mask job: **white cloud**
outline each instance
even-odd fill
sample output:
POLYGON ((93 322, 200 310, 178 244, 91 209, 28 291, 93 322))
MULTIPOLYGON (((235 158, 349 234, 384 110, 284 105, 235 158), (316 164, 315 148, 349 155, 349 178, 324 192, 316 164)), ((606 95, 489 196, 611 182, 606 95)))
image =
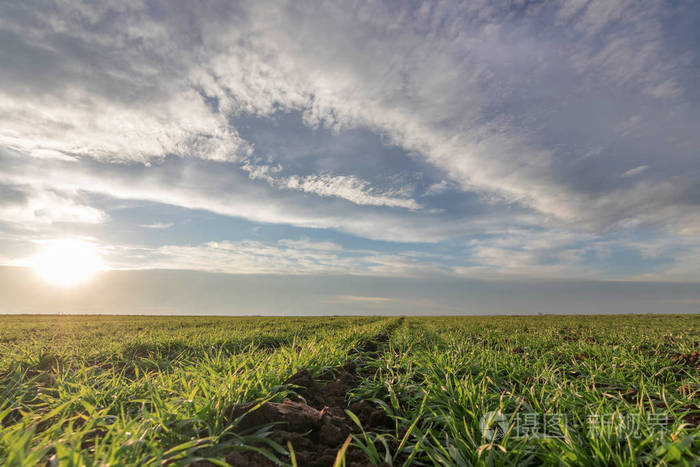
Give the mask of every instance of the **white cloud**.
POLYGON ((365 250, 344 250, 339 245, 329 242, 312 242, 306 239, 296 240, 284 239, 277 242, 248 241, 234 241, 210 242, 200 245, 167 245, 155 248, 121 247, 112 247, 108 259, 110 267, 120 269, 180 269, 237 274, 350 274, 392 276, 411 276, 419 273, 438 269, 437 265, 418 260, 413 252, 389 254, 365 250))
POLYGON ((212 114, 195 90, 184 90, 161 102, 151 102, 148 106, 126 105, 78 89, 59 97, 37 96, 33 98, 0 93, 0 145, 40 158, 70 158, 75 156, 90 157, 106 160, 145 162, 172 154, 216 160, 236 160, 239 154, 247 154, 247 145, 226 124, 224 116, 212 114))
POLYGON ((538 277, 561 278, 587 278, 598 277, 604 273, 602 269, 585 264, 584 258, 586 254, 598 248, 603 239, 591 234, 552 230, 507 229, 495 232, 488 238, 469 240, 464 258, 471 264, 455 267, 455 273, 470 277, 516 277, 527 278, 538 277))
POLYGON ((326 241, 312 241, 308 238, 304 237, 296 240, 290 239, 282 239, 277 242, 280 245, 286 248, 302 250, 316 250, 335 251, 339 251, 343 249, 341 245, 337 243, 326 241))
POLYGON ((17 199, 6 199, 0 202, 0 222, 11 224, 18 228, 36 229, 45 226, 58 223, 96 224, 104 222, 107 216, 103 211, 82 203, 77 198, 75 194, 45 190, 24 192, 28 187, 22 187, 21 196, 17 199))
MULTIPOLYGON (((631 1, 611 8, 587 7, 580 18, 581 8, 565 5, 563 16, 574 19, 587 36, 603 32, 609 24, 623 21, 618 34, 608 37, 608 49, 598 51, 595 38, 565 38, 555 43, 537 38, 496 17, 489 7, 475 6, 473 10, 461 11, 442 5, 426 13, 389 11, 378 5, 359 7, 353 16, 332 10, 299 11, 280 6, 272 18, 266 6, 251 6, 248 10, 255 31, 245 45, 216 56, 208 66, 212 95, 225 96, 231 107, 237 105, 259 114, 270 114, 279 108, 304 110, 306 124, 336 129, 367 126, 447 172, 463 190, 489 193, 488 197, 510 203, 519 203, 566 222, 579 223, 597 228, 610 220, 604 211, 594 210, 599 195, 576 191, 560 181, 554 172, 554 149, 540 146, 532 132, 510 123, 507 117, 483 119, 485 110, 518 98, 516 81, 509 81, 508 75, 525 74, 535 82, 552 70, 542 63, 562 63, 558 73, 581 74, 584 87, 587 77, 602 71, 613 80, 606 82, 607 86, 651 89, 669 82, 676 71, 663 53, 658 20, 631 1), (444 21, 444 31, 426 36, 413 34, 418 24, 430 30, 433 21, 444 21), (653 31, 643 36, 646 49, 639 53, 633 43, 650 23, 653 31), (570 69, 556 54, 569 50, 575 55, 570 69), (242 78, 239 71, 253 69, 254 80, 242 78), (372 47, 360 38, 372 37, 372 47), (492 22, 480 26, 483 17, 492 22)), ((238 31, 226 37, 226 42, 237 42, 238 31)), ((619 214, 626 211, 620 202, 619 214)))
MULTIPOLYGON (((58 191, 69 191, 77 187, 87 187, 91 192, 119 199, 152 201, 192 209, 202 209, 226 216, 242 217, 256 222, 289 224, 309 228, 335 229, 362 237, 397 242, 436 242, 454 236, 484 231, 503 222, 497 212, 481 218, 462 218, 444 222, 435 222, 432 212, 401 210, 384 211, 372 206, 363 206, 316 197, 310 198, 301 192, 291 190, 281 198, 277 190, 264 184, 250 184, 242 171, 233 170, 227 165, 191 161, 183 167, 172 163, 155 164, 151 167, 124 165, 74 163, 52 160, 38 160, 12 156, 3 159, 0 153, 0 161, 13 169, 0 174, 0 183, 23 185, 39 190, 49 186, 58 191)), ((510 213, 509 217, 512 222, 533 222, 532 217, 521 213, 510 213)))
POLYGON ((645 3, 632 0, 622 0, 611 2, 584 2, 575 0, 564 3, 559 12, 561 17, 571 22, 576 29, 592 40, 598 39, 599 46, 584 40, 573 55, 573 64, 580 72, 593 73, 616 82, 638 87, 646 94, 659 98, 671 98, 680 95, 682 90, 673 73, 677 57, 664 51, 664 36, 661 22, 666 14, 664 3, 645 3))
POLYGON ((441 180, 441 181, 433 184, 428 187, 423 195, 426 196, 436 195, 444 193, 454 188, 449 182, 445 180, 441 180))
MULTIPOLYGON (((530 30, 528 20, 542 12, 535 8, 526 9, 525 19, 519 25, 501 8, 485 2, 459 6, 446 1, 422 10, 403 5, 365 4, 342 10, 329 5, 311 8, 279 2, 254 2, 193 12, 170 9, 163 18, 150 18, 148 10, 137 4, 121 7, 99 4, 77 9, 64 5, 55 12, 39 13, 36 26, 19 28, 10 20, 0 24, 24 36, 33 47, 62 54, 67 64, 58 68, 57 92, 38 94, 4 93, 0 101, 0 115, 8 116, 0 126, 0 143, 28 154, 60 154, 146 162, 172 154, 218 160, 236 160, 253 150, 230 125, 230 118, 250 114, 269 116, 281 110, 302 110, 306 124, 336 129, 366 127, 442 169, 462 190, 482 192, 490 199, 522 204, 558 220, 598 227, 607 213, 590 208, 599 204, 596 194, 575 190, 556 176, 556 150, 541 144, 535 131, 512 120, 509 106, 531 93, 560 93, 565 99, 572 90, 547 85, 551 75, 570 76, 575 92, 592 89, 587 80, 604 75, 604 85, 612 89, 642 90, 650 94, 678 95, 684 90, 675 78, 679 68, 676 57, 666 53, 658 5, 651 8, 630 1, 588 5, 577 1, 555 4, 560 18, 573 23, 576 34, 537 34, 530 30), (51 42, 52 34, 61 34, 91 46, 84 58, 51 42), (125 71, 104 58, 127 49, 125 71), (97 24, 112 15, 120 19, 101 28, 85 28, 86 24, 97 24), (179 14, 186 15, 192 27, 183 32, 179 14), (527 87, 530 82, 541 82, 541 89, 527 87)), ((281 186, 325 196, 342 197, 358 204, 420 209, 415 200, 377 191, 355 176, 326 173, 281 179, 281 186)))
POLYGON ((156 222, 154 223, 148 224, 144 224, 140 225, 140 227, 150 229, 167 229, 173 226, 175 224, 171 222, 164 223, 166 222, 156 222))
POLYGON ((627 170, 621 175, 624 177, 632 177, 641 174, 641 173, 646 171, 649 167, 650 166, 644 165, 627 170))
POLYGON ((270 175, 282 170, 282 166, 255 165, 248 161, 241 167, 246 171, 251 179, 261 179, 278 188, 287 189, 311 193, 324 197, 335 197, 344 199, 359 205, 397 207, 415 210, 423 208, 415 200, 402 196, 397 196, 402 194, 395 191, 385 192, 379 192, 366 181, 352 175, 340 175, 322 174, 301 176, 295 175, 286 177, 270 175))
MULTIPOLYGON (((547 245, 563 230, 588 242, 597 242, 580 231, 608 232, 651 225, 690 236, 697 230, 700 211, 692 168, 696 168, 697 114, 692 98, 695 52, 667 35, 664 26, 670 14, 682 14, 683 4, 671 12, 662 3, 565 1, 521 10, 522 16, 491 2, 438 2, 418 8, 405 4, 313 5, 268 1, 167 7, 154 18, 151 9, 140 3, 61 3, 50 9, 21 5, 0 16, 8 62, 0 72, 0 146, 34 162, 4 161, 0 182, 30 186, 26 198, 1 206, 0 220, 31 225, 71 222, 97 224, 107 215, 77 196, 82 190, 121 199, 153 201, 261 222, 337 230, 368 238, 400 242, 434 242, 503 230, 508 225, 543 225, 551 231, 520 244, 515 240, 475 244, 473 271, 491 268, 549 273, 576 266, 582 250, 564 237, 558 247, 547 245), (358 175, 337 170, 339 163, 289 174, 272 158, 264 165, 251 164, 255 148, 241 136, 251 114, 274 126, 279 112, 297 112, 309 128, 325 127, 337 133, 359 128, 373 132, 436 172, 438 181, 423 192, 430 196, 448 188, 481 194, 482 210, 430 209, 431 198, 416 201, 407 186, 383 188, 358 175), (674 155, 665 159, 665 180, 645 172, 663 152, 674 155), (270 184, 252 183, 237 170, 241 163, 250 177, 270 184), (559 265, 543 265, 542 257, 548 255, 559 265), (167 159, 170 154, 181 157, 176 164, 167 159)), ((220 245, 163 251, 198 268, 216 254, 240 259, 249 270, 276 270, 272 259, 251 257, 244 243, 228 248, 220 245)), ((374 255, 366 270, 400 270, 409 258, 374 255)), ((285 259, 280 250, 316 251, 320 248, 258 245, 285 259)), ((313 262, 296 258, 287 268, 314 270, 313 262)), ((321 263, 332 270, 329 244, 321 263)))

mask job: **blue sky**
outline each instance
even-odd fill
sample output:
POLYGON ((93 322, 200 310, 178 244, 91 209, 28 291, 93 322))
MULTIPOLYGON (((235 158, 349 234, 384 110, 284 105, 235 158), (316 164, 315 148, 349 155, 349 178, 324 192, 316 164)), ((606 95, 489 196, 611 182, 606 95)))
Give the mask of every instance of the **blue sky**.
MULTIPOLYGON (((0 5, 0 266, 20 267, 44 245, 56 239, 79 239, 95 248, 110 270, 143 274, 168 269, 237 281, 248 275, 274 289, 280 277, 355 277, 335 294, 354 307, 389 303, 347 297, 377 297, 371 279, 426 285, 425 297, 409 298, 417 309, 451 294, 431 285, 445 280, 456 292, 472 281, 486 281, 505 294, 522 280, 565 303, 546 283, 696 284, 700 277, 700 9, 695 1, 561 1, 546 2, 448 1, 424 2, 215 2, 8 2, 0 5)), ((407 304, 407 292, 387 285, 386 297, 407 304)), ((696 295, 682 295, 668 299, 697 309, 696 295)), ((323 291, 311 280, 303 287, 309 301, 323 291)), ((649 300, 644 312, 658 309, 649 300)))

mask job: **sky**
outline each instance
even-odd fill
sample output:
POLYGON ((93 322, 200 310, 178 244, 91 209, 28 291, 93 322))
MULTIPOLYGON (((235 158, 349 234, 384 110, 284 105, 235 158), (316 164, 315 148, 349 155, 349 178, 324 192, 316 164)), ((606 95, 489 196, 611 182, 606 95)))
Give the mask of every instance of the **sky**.
POLYGON ((0 312, 88 312, 220 314, 452 313, 700 312, 700 5, 693 1, 465 1, 404 2, 208 1, 30 1, 0 3, 0 312), (104 271, 81 287, 57 289, 31 274, 32 259, 49 245, 70 240, 97 251, 104 271))

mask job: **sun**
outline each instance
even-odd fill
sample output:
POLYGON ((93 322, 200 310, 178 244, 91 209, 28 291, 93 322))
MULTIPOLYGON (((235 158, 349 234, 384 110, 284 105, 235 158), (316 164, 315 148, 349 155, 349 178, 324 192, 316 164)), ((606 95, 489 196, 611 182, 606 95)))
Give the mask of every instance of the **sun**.
POLYGON ((78 240, 55 240, 46 244, 31 260, 31 265, 42 279, 51 284, 62 286, 74 286, 88 281, 99 271, 103 269, 103 265, 97 249, 94 244, 78 240))

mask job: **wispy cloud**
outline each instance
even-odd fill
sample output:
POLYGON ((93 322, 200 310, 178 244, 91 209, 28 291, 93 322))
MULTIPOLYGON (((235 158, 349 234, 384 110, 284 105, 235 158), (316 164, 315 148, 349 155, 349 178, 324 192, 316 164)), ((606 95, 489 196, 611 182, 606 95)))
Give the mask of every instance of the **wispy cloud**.
POLYGON ((167 229, 173 226, 175 224, 171 222, 166 223, 164 222, 154 222, 156 223, 146 224, 141 224, 140 227, 150 229, 167 229))
POLYGON ((86 204, 80 199, 80 195, 70 190, 64 191, 50 189, 36 190, 29 186, 23 185, 2 185, 0 180, 0 193, 3 197, 0 201, 0 221, 20 227, 35 229, 52 224, 61 223, 96 224, 104 222, 108 217, 106 213, 101 210, 86 204))
POLYGON ((415 210, 423 207, 414 200, 401 195, 395 191, 385 192, 380 192, 366 181, 352 175, 343 175, 319 174, 302 176, 296 175, 286 177, 274 175, 282 170, 282 166, 255 165, 247 162, 242 166, 251 179, 265 180, 271 185, 283 189, 295 190, 327 197, 335 197, 344 199, 359 205, 398 207, 415 210))
POLYGON ((650 167, 646 165, 642 165, 628 170, 623 173, 622 176, 625 177, 632 177, 640 174, 644 172, 650 167))
POLYGON ((331 242, 314 242, 304 239, 297 240, 283 239, 276 242, 266 242, 249 240, 241 241, 209 242, 199 245, 166 245, 155 248, 113 247, 107 249, 111 267, 118 269, 179 269, 236 274, 290 274, 295 275, 322 274, 348 274, 388 276, 409 276, 428 271, 441 269, 434 258, 409 251, 390 254, 369 250, 346 250, 331 242))
POLYGON ((692 237, 700 230, 700 185, 697 178, 700 116, 695 81, 700 65, 694 45, 698 6, 688 0, 675 3, 558 1, 545 5, 526 3, 518 7, 490 2, 384 3, 357 3, 341 11, 330 4, 309 5, 273 1, 212 2, 206 9, 187 4, 157 8, 136 3, 121 5, 100 1, 77 5, 65 1, 46 9, 29 2, 0 8, 0 54, 4 57, 0 85, 0 230, 48 237, 63 229, 127 242, 122 223, 140 226, 149 246, 142 266, 206 270, 271 272, 340 271, 397 274, 424 269, 469 274, 666 277, 698 274, 686 258, 696 258, 692 237), (219 218, 204 226, 196 221, 206 215, 259 224, 256 231, 234 227, 219 218), (121 206, 139 204, 143 210, 172 210, 171 215, 135 213, 121 206), (630 253, 610 262, 601 252, 611 246, 630 253), (653 248, 660 237, 664 246, 654 258, 643 252, 653 248), (404 251, 407 244, 424 255, 412 257, 404 251), (314 238, 314 243, 280 238, 314 238), (374 138, 371 145, 353 144, 374 138))

